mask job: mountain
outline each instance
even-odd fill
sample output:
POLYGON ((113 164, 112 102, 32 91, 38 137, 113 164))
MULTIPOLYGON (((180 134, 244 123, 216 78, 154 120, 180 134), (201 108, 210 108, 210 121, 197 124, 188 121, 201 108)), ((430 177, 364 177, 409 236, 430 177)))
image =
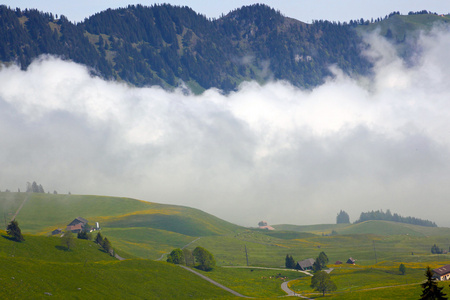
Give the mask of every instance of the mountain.
POLYGON ((407 57, 415 47, 406 36, 416 36, 419 31, 428 29, 437 22, 450 22, 449 16, 439 16, 425 11, 404 16, 393 13, 383 19, 351 21, 347 23, 338 23, 320 20, 307 24, 282 15, 279 11, 262 4, 247 6, 237 9, 217 19, 209 19, 188 7, 163 4, 154 6, 131 5, 125 8, 109 9, 98 13, 77 24, 70 23, 65 16, 57 16, 35 10, 13 10, 5 6, 0 6, 0 61, 7 63, 18 63, 25 70, 36 57, 46 53, 89 66, 93 74, 109 79, 121 80, 137 86, 159 85, 170 89, 184 82, 196 93, 214 87, 228 92, 235 89, 242 81, 253 80, 263 83, 269 80, 286 80, 296 86, 310 88, 322 83, 327 76, 332 76, 329 67, 334 64, 350 75, 365 75, 370 73, 372 64, 362 53, 365 46, 360 35, 378 30, 381 35, 400 45, 401 54, 407 57))
POLYGON ((308 24, 283 16, 280 12, 265 5, 257 4, 237 9, 218 19, 211 20, 187 7, 181 7, 164 4, 147 7, 140 5, 102 11, 76 24, 70 23, 65 16, 55 16, 35 10, 13 10, 5 6, 0 6, 0 61, 7 63, 17 62, 25 70, 37 56, 44 54, 56 55, 89 66, 93 73, 108 79, 122 80, 137 86, 160 85, 169 88, 185 82, 197 92, 213 87, 229 91, 245 80, 256 80, 262 83, 272 79, 286 80, 297 86, 308 88, 322 83, 325 77, 330 75, 329 66, 335 64, 347 73, 366 74, 372 65, 361 54, 361 38, 351 25, 321 21, 308 24))

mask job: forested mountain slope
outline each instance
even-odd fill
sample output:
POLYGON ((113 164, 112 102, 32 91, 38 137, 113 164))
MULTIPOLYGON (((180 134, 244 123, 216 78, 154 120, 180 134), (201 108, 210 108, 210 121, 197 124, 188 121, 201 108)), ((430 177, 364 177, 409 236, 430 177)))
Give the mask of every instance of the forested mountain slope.
MULTIPOLYGON (((184 82, 196 91, 214 87, 227 91, 235 89, 244 80, 256 80, 263 83, 269 80, 286 80, 297 86, 308 88, 322 83, 325 77, 331 75, 329 65, 336 65, 349 74, 366 74, 370 72, 371 63, 362 54, 364 47, 361 36, 355 28, 362 28, 359 32, 372 29, 382 23, 382 34, 399 39, 399 35, 405 33, 404 24, 411 24, 406 19, 418 16, 402 16, 401 22, 393 22, 401 17, 394 15, 374 23, 362 20, 343 24, 325 21, 317 21, 307 24, 284 16, 274 9, 267 6, 258 4, 237 9, 218 19, 211 20, 187 7, 181 7, 165 4, 148 7, 139 5, 100 12, 77 24, 70 23, 66 17, 32 10, 15 10, 0 5, 0 62, 18 62, 24 70, 38 55, 51 54, 89 66, 94 73, 108 79, 119 79, 137 86, 158 85, 169 88, 184 82), (398 23, 398 28, 390 28, 398 23)), ((426 19, 422 16, 417 28, 436 21, 439 16, 432 15, 426 19)))

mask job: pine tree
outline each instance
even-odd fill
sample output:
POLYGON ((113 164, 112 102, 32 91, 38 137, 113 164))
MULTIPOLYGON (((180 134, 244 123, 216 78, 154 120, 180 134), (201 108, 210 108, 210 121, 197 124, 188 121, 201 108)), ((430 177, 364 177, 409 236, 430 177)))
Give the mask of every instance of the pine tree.
POLYGON ((110 253, 108 254, 112 255, 113 251, 112 245, 111 244, 107 238, 106 237, 103 239, 102 248, 103 248, 105 252, 110 253))
POLYGON ((342 209, 339 214, 338 214, 336 218, 336 222, 337 224, 346 223, 350 223, 349 215, 344 211, 342 209))
POLYGON ((289 269, 294 269, 295 267, 295 262, 292 256, 288 254, 287 253, 285 260, 285 267, 289 269))
POLYGON ((420 300, 421 299, 425 300, 432 299, 448 299, 444 293, 442 291, 443 287, 439 287, 436 281, 433 277, 433 273, 428 266, 427 269, 425 273, 426 278, 427 278, 425 282, 421 284, 421 285, 423 289, 420 300))
POLYGON ((98 232, 96 237, 95 239, 95 243, 96 243, 101 246, 102 244, 103 246, 103 238, 100 232, 98 232))
POLYGON ((14 240, 18 242, 20 242, 24 241, 24 239, 20 229, 17 221, 13 220, 8 224, 7 229, 7 234, 14 240))

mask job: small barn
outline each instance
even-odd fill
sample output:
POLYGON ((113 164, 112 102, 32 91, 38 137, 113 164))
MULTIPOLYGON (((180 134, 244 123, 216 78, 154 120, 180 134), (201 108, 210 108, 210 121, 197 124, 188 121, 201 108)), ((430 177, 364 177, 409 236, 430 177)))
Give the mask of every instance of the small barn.
POLYGON ((450 278, 450 265, 445 265, 445 266, 438 268, 432 270, 433 274, 433 277, 441 281, 449 280, 450 278))
POLYGON ((309 270, 311 270, 315 261, 313 258, 308 258, 310 259, 307 259, 297 262, 296 269, 304 271, 309 270))
POLYGON ((345 263, 349 264, 353 264, 354 265, 356 261, 356 260, 351 257, 347 260, 347 262, 345 263))
POLYGON ((335 262, 335 265, 339 265, 342 264, 342 261, 339 261, 339 260, 335 262))
POLYGON ((58 228, 58 229, 53 230, 51 234, 53 235, 57 235, 62 233, 62 230, 58 228))

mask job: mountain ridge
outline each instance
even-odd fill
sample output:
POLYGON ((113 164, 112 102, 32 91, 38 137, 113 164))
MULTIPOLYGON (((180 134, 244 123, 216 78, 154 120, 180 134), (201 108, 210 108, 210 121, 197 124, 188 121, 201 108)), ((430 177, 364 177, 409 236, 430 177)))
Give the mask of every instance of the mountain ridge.
POLYGON ((380 34, 395 43, 403 45, 402 54, 406 57, 415 46, 407 43, 406 36, 415 31, 429 28, 436 22, 450 22, 450 17, 424 13, 401 16, 396 13, 374 21, 361 20, 341 23, 318 20, 308 24, 285 16, 267 5, 256 4, 236 9, 217 19, 209 19, 186 6, 175 6, 164 4, 151 6, 131 5, 124 8, 108 9, 95 14, 76 24, 72 23, 64 16, 57 18, 51 14, 32 10, 13 9, 0 5, 0 61, 4 63, 18 63, 24 71, 33 60, 43 54, 55 55, 88 66, 94 74, 107 79, 121 80, 136 86, 147 86, 158 85, 171 90, 184 82, 195 92, 199 93, 206 89, 217 88, 227 92, 237 89, 241 82, 252 80, 262 83, 272 80, 285 80, 296 86, 307 89, 322 84, 327 77, 333 76, 329 68, 334 65, 350 76, 364 76, 370 74, 372 63, 363 53, 366 46, 361 36, 365 33, 380 28, 380 34))

